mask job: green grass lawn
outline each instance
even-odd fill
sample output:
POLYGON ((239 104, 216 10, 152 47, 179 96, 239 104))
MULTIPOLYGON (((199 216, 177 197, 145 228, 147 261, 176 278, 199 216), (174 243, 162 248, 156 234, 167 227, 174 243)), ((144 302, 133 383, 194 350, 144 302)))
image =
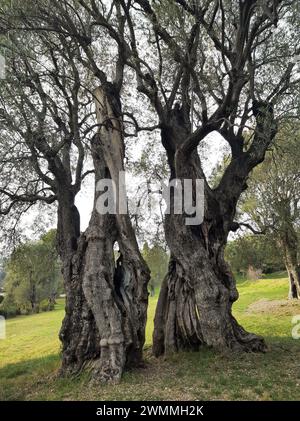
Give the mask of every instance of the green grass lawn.
POLYGON ((257 281, 239 281, 238 286, 240 297, 234 308, 235 315, 240 323, 247 329, 266 337, 269 349, 266 354, 222 355, 210 349, 204 349, 197 353, 180 353, 167 358, 154 359, 150 350, 154 314, 157 296, 150 298, 148 322, 146 336, 146 363, 145 368, 125 373, 122 383, 117 385, 89 386, 89 372, 72 379, 63 379, 56 377, 60 361, 58 333, 64 313, 63 302, 59 301, 54 311, 30 316, 21 316, 7 321, 7 339, 0 341, 0 400, 42 399, 69 400, 75 399, 84 400, 206 400, 214 399, 300 400, 300 341, 291 338, 291 314, 289 308, 284 312, 260 313, 250 312, 248 306, 260 300, 281 300, 287 297, 288 283, 283 273, 257 281))

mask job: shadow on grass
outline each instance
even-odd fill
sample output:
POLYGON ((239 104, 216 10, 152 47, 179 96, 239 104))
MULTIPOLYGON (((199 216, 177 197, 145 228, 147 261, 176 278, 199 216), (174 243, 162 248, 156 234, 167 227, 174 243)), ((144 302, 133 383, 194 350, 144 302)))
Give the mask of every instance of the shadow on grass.
POLYGON ((179 399, 187 400, 202 399, 206 400, 217 399, 268 399, 272 400, 285 399, 295 399, 300 396, 296 384, 299 384, 299 373, 297 369, 299 362, 300 340, 294 340, 287 337, 267 336, 268 351, 264 354, 233 354, 229 353, 223 354, 208 348, 204 348, 198 352, 184 352, 172 355, 165 359, 161 358, 157 359, 152 356, 149 348, 145 353, 146 363, 145 369, 129 371, 125 374, 122 381, 119 385, 99 385, 92 387, 88 384, 89 372, 84 372, 77 377, 61 378, 56 376, 60 363, 60 354, 52 354, 46 357, 37 358, 7 365, 0 369, 0 400, 137 400, 161 400, 179 399))
MULTIPOLYGON (((61 359, 61 355, 59 354, 53 354, 45 357, 30 359, 14 363, 8 364, 0 368, 0 382, 6 379, 15 379, 20 376, 45 375, 55 375, 59 368, 61 359)), ((289 337, 269 336, 263 336, 268 346, 268 351, 264 354, 255 354, 258 355, 265 355, 268 360, 271 355, 278 350, 283 349, 300 354, 300 339, 298 340, 289 337)), ((223 354, 209 348, 205 347, 198 351, 192 352, 186 352, 175 354, 173 355, 193 355, 194 359, 198 354, 200 360, 208 358, 212 355, 221 355, 223 354)), ((145 349, 145 357, 146 361, 151 359, 152 363, 160 359, 152 358, 151 351, 151 346, 148 345, 145 349)), ((232 354, 236 356, 240 355, 241 357, 247 354, 232 354)), ((226 353, 227 356, 230 356, 230 353, 226 353)))

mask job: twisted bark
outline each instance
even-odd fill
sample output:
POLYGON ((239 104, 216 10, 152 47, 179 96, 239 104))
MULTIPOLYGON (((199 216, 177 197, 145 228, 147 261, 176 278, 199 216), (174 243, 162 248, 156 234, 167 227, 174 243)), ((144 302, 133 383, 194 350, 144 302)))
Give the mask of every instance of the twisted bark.
POLYGON ((80 225, 78 209, 75 207, 73 195, 66 191, 61 192, 58 209, 58 223, 57 238, 58 249, 62 263, 62 271, 66 295, 65 315, 59 335, 62 345, 62 363, 60 371, 61 375, 70 375, 78 373, 83 367, 85 363, 97 357, 100 352, 99 341, 99 337, 94 318, 85 298, 82 287, 83 272, 85 260, 86 244, 85 237, 80 234, 80 225))
MULTIPOLYGON (((97 211, 97 203, 100 193, 97 189, 97 181, 107 178, 113 179, 116 186, 116 197, 119 198, 119 172, 123 171, 124 147, 122 121, 119 113, 111 104, 120 104, 118 98, 109 98, 103 89, 99 88, 95 91, 97 116, 99 125, 99 133, 92 141, 91 148, 95 171, 95 194, 94 209, 86 232, 80 235, 78 212, 74 204, 73 196, 63 191, 58 212, 58 243, 63 265, 66 293, 66 315, 59 335, 63 345, 62 374, 76 373, 88 362, 93 361, 93 380, 103 382, 118 382, 125 368, 141 365, 147 316, 148 294, 147 286, 150 276, 148 268, 140 253, 133 228, 128 213, 102 214, 97 211), (115 263, 114 246, 118 243, 120 256, 115 263)), ((119 199, 115 207, 119 209, 119 199)))
MULTIPOLYGON (((186 225, 185 221, 186 215, 177 215, 172 208, 170 214, 165 217, 165 228, 166 240, 171 252, 171 258, 167 275, 163 283, 156 312, 153 339, 153 351, 156 356, 181 349, 196 350, 203 344, 220 349, 229 349, 241 351, 263 351, 267 348, 263 339, 243 329, 232 315, 232 304, 238 299, 238 293, 233 275, 224 258, 224 251, 230 228, 234 219, 237 200, 244 187, 245 180, 249 171, 243 157, 234 163, 235 173, 226 175, 230 194, 224 194, 222 190, 212 191, 205 181, 204 198, 204 219, 201 225, 186 225), (235 183, 230 183, 233 176, 235 183)), ((183 124, 177 109, 168 128, 162 131, 162 139, 168 155, 168 160, 171 172, 171 179, 176 178, 180 180, 192 179, 194 184, 196 179, 205 179, 196 149, 187 156, 180 147, 182 141, 189 136, 189 126, 183 124)))
POLYGON ((95 93, 98 122, 100 127, 99 135, 94 138, 92 149, 95 171, 96 182, 104 178, 110 178, 115 182, 116 192, 116 214, 100 214, 96 208, 97 200, 100 194, 96 188, 94 209, 89 226, 85 234, 86 242, 85 265, 83 277, 83 288, 86 299, 94 317, 99 336, 100 356, 95 365, 93 376, 95 380, 106 381, 119 381, 125 368, 141 364, 145 337, 148 297, 147 284, 150 278, 149 271, 140 253, 133 228, 128 213, 119 213, 119 174, 123 169, 124 148, 122 122, 111 105, 110 99, 102 89, 98 88, 95 93), (116 268, 114 256, 114 245, 117 241, 120 254, 116 268))

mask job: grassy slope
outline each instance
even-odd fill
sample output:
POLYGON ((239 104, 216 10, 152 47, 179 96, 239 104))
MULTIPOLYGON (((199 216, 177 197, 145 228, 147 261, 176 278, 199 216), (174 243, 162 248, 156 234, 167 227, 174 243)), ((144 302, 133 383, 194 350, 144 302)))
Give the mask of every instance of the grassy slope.
POLYGON ((273 399, 300 399, 300 372, 299 368, 300 342, 291 338, 291 315, 279 316, 275 314, 252 314, 245 311, 250 304, 263 298, 274 300, 285 298, 287 294, 287 280, 277 276, 270 279, 266 279, 254 282, 244 281, 239 282, 240 298, 234 308, 235 315, 244 327, 266 337, 269 347, 269 352, 263 355, 252 354, 236 355, 221 355, 211 350, 205 349, 198 353, 180 353, 166 359, 154 359, 150 354, 151 335, 153 328, 153 318, 157 296, 150 299, 146 346, 146 367, 140 370, 126 373, 122 384, 93 387, 87 387, 88 372, 74 379, 58 379, 56 375, 59 364, 59 344, 57 336, 63 314, 63 303, 59 302, 54 312, 16 318, 7 321, 7 339, 0 341, 0 399, 68 399, 124 400, 187 399, 273 399))

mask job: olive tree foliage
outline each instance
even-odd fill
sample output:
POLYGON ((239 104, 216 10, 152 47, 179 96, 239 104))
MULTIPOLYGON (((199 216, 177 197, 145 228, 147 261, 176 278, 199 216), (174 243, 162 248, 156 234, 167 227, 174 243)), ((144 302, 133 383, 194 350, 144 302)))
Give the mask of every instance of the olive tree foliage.
MULTIPOLYGON (((90 122, 92 98, 88 98, 82 86, 83 81, 80 75, 80 68, 76 60, 77 49, 68 43, 66 39, 58 34, 23 32, 17 29, 20 25, 15 15, 15 9, 8 8, 2 12, 1 19, 5 35, 2 39, 2 51, 6 59, 6 77, 1 82, 1 106, 0 110, 1 126, 1 215, 11 215, 11 211, 20 215, 38 202, 49 204, 54 203, 58 197, 58 185, 56 178, 62 178, 75 196, 80 189, 81 182, 89 173, 83 171, 86 154, 84 146, 90 138, 91 126, 90 122)), ((27 2, 28 9, 31 2, 27 2)))
POLYGON ((250 178, 249 187, 242 200, 241 208, 250 223, 257 231, 261 231, 275 242, 283 258, 289 277, 289 298, 299 299, 300 295, 299 278, 299 258, 298 254, 299 246, 298 234, 299 232, 300 214, 299 199, 300 201, 299 164, 299 127, 297 123, 291 123, 286 125, 280 129, 277 140, 276 147, 268 153, 266 158, 262 165, 255 169, 250 178))

